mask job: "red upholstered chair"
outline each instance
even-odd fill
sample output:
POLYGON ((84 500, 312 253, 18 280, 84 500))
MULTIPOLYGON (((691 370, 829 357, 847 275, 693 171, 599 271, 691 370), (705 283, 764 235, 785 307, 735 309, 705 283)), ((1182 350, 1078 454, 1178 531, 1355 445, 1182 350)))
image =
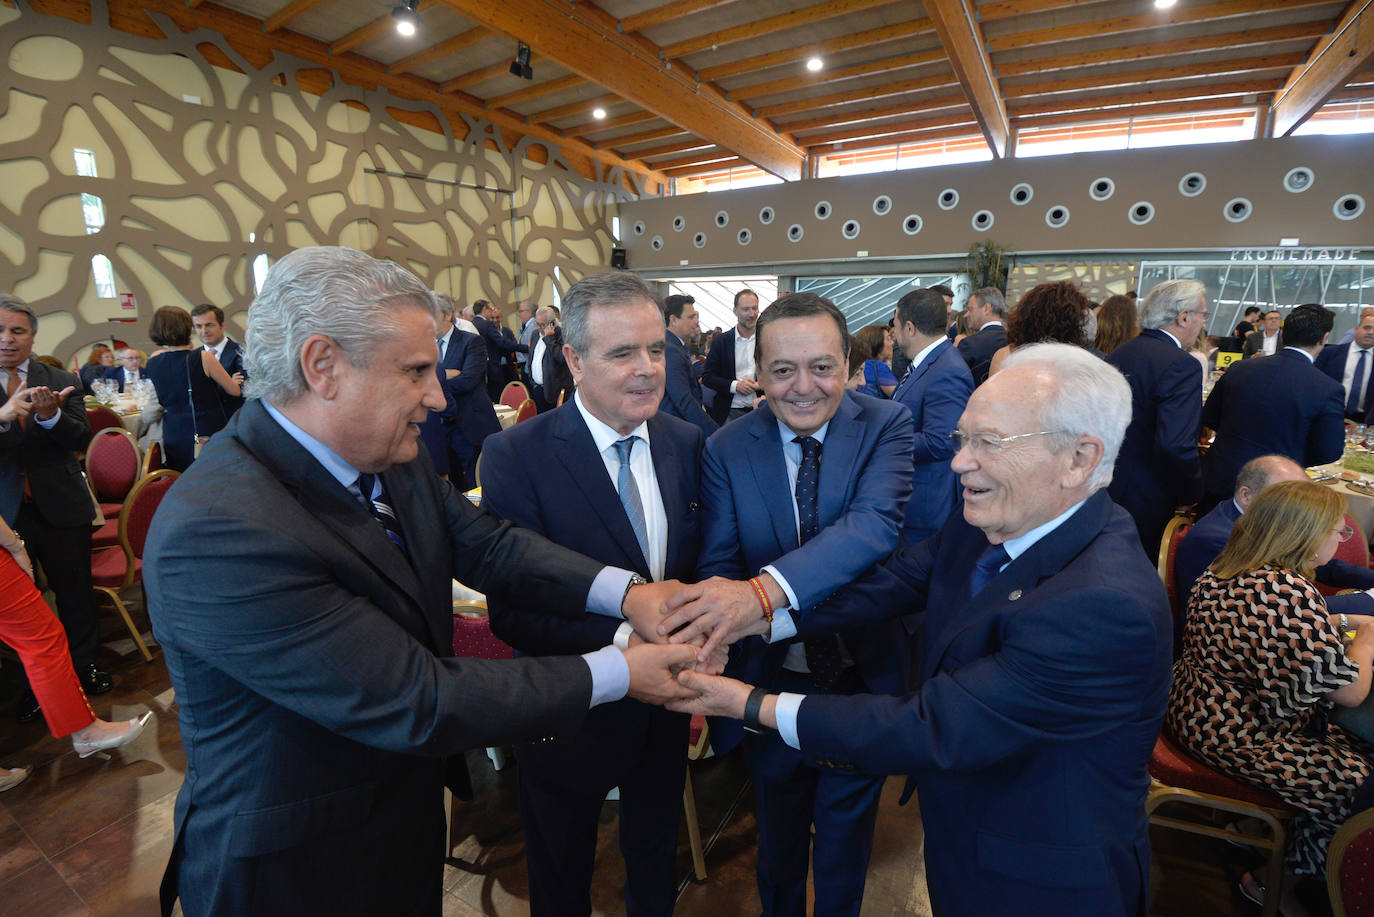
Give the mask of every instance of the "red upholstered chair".
MULTIPOLYGON (((109 599, 122 618, 134 641, 146 661, 151 661, 152 656, 119 594, 137 583, 141 584, 142 558, 151 522, 160 502, 179 475, 173 470, 162 470, 140 479, 130 492, 118 517, 119 546, 96 549, 92 555, 92 583, 95 591, 109 599)), ((146 593, 143 604, 146 610, 146 593)))
POLYGON ((518 410, 523 402, 529 398, 529 391, 523 383, 518 381, 513 381, 508 383, 502 391, 500 403, 510 408, 518 410))
POLYGON ((1351 816, 1336 833, 1329 847, 1327 862, 1327 884, 1334 917, 1374 917, 1374 810, 1367 810, 1351 816))
POLYGON ((527 398, 517 407, 515 423, 519 423, 532 418, 537 415, 537 409, 532 399, 527 398))
POLYGON ((116 517, 122 508, 125 498, 140 478, 142 456, 135 438, 121 426, 117 428, 106 428, 94 433, 86 450, 85 463, 88 478, 106 517, 116 517))
POLYGON ((1162 537, 1158 555, 1157 570, 1166 589, 1173 613, 1176 634, 1181 631, 1183 609, 1179 607, 1176 597, 1176 585, 1175 564, 1178 547, 1184 537, 1191 528, 1194 521, 1192 512, 1175 514, 1166 527, 1162 537))
MULTIPOLYGON (((1190 756, 1166 734, 1160 734, 1149 765, 1152 781, 1144 808, 1151 824, 1257 847, 1268 851, 1268 861, 1260 880, 1267 891, 1280 889, 1282 880, 1285 838, 1284 822, 1295 812, 1277 797, 1223 775, 1190 756), (1218 827, 1208 817, 1217 811, 1259 819, 1268 829, 1268 836, 1253 836, 1218 827), (1158 814, 1157 810, 1169 804, 1204 810, 1198 821, 1158 814)), ((1266 894, 1261 917, 1276 917, 1281 896, 1276 891, 1266 894)))
POLYGON ((90 426, 94 433, 107 428, 124 429, 123 424, 118 414, 109 408, 97 405, 87 408, 87 415, 90 426))
POLYGON ((491 630, 485 601, 473 600, 455 600, 453 610, 453 649, 455 656, 466 658, 497 659, 511 659, 514 654, 513 649, 494 635, 491 630))
MULTIPOLYGON (((1355 534, 1348 540, 1339 544, 1334 559, 1345 561, 1357 566, 1368 567, 1370 563, 1370 552, 1366 534, 1356 519, 1348 514, 1345 517, 1345 524, 1350 526, 1355 534)), ((1326 596, 1333 595, 1341 591, 1340 587, 1329 586, 1319 582, 1315 584, 1321 593, 1326 596)))
POLYGON ((704 757, 709 749, 709 726, 704 716, 693 715, 689 723, 688 767, 686 772, 683 796, 683 805, 693 866, 693 879, 698 882, 704 882, 707 876, 704 858, 704 848, 702 842, 691 775, 690 762, 704 757))
POLYGON ((151 473, 165 468, 165 456, 160 442, 152 440, 143 454, 142 473, 145 476, 151 473))

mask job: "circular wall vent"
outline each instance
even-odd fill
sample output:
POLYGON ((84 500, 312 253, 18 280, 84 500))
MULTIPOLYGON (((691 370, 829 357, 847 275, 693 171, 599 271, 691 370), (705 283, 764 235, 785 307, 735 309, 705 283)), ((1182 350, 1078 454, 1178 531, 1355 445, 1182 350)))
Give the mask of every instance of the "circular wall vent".
POLYGON ((818 201, 814 208, 814 215, 819 220, 826 220, 831 215, 832 211, 831 204, 827 201, 818 201))
POLYGON ((1033 187, 1028 183, 1023 182, 1015 185, 1010 192, 1010 199, 1013 204, 1020 205, 1024 205, 1030 202, 1033 197, 1033 187))
POLYGON ((1182 196, 1193 198, 1201 194, 1206 189, 1206 178, 1203 173, 1194 171, 1188 173, 1181 177, 1177 188, 1182 196))
POLYGON ((1352 193, 1341 196, 1333 205, 1333 214, 1338 218, 1344 220, 1353 220, 1362 215, 1365 209, 1365 199, 1359 194, 1352 193))
POLYGON ((846 220, 842 227, 842 234, 845 239, 851 240, 859 236, 861 229, 860 223, 856 220, 846 220))
POLYGON ((937 200, 940 208, 947 211, 956 207, 959 201, 959 192, 952 188, 948 188, 940 192, 937 200))
POLYGON ((1144 225, 1150 222, 1154 218, 1155 212, 1154 205, 1146 201, 1142 201, 1136 203, 1131 206, 1128 212, 1128 218, 1131 223, 1135 225, 1144 225))
POLYGON ((804 228, 799 224, 792 224, 787 231, 788 240, 794 243, 800 241, 804 235, 804 228))
POLYGON ((708 238, 704 232, 697 232, 693 238, 693 243, 695 247, 699 249, 705 247, 708 238))
POLYGON ((1062 205, 1054 205, 1047 210, 1045 216, 1045 221, 1048 226, 1055 229, 1061 228, 1069 223, 1070 217, 1070 212, 1068 208, 1062 205))
POLYGON ((1091 182, 1089 188, 1090 197, 1095 201, 1106 201, 1114 195, 1115 189, 1114 181, 1108 177, 1099 177, 1091 182))
POLYGON ((1233 223, 1242 222, 1249 218, 1253 210, 1253 205, 1248 199, 1240 197, 1229 200, 1224 208, 1223 213, 1226 220, 1233 223))
POLYGON ((722 228, 727 226, 730 218, 728 212, 723 210, 717 212, 714 219, 717 227, 722 228))
POLYGON ((680 216, 675 216, 672 222, 673 231, 680 232, 685 228, 686 222, 684 217, 680 216))
POLYGON ((766 225, 772 223, 775 217, 774 209, 770 206, 764 206, 759 212, 758 218, 761 223, 766 225))
POLYGON ((663 250, 664 242, 662 235, 654 235, 651 239, 650 243, 652 250, 657 251, 663 250))
POLYGON ((922 219, 919 215, 911 214, 904 218, 902 226, 904 232, 908 235, 915 235, 919 233, 924 225, 922 219))
POLYGON ((633 225, 632 229, 634 234, 637 236, 642 236, 646 230, 646 226, 643 220, 637 220, 633 225))
POLYGON ((890 212, 892 205, 892 199, 887 195, 880 195, 873 200, 872 207, 873 212, 877 215, 885 215, 890 212))
POLYGON ((1286 173, 1283 180, 1283 185, 1286 190, 1292 193, 1300 193, 1309 189, 1315 181, 1315 176, 1312 170, 1306 167, 1295 167, 1286 173))
POLYGON ((747 228, 741 228, 737 235, 738 243, 742 246, 746 246, 752 241, 752 232, 747 228))
POLYGON ((991 211, 984 209, 976 212, 973 216, 971 222, 972 227, 977 231, 986 231, 994 224, 994 215, 991 211))

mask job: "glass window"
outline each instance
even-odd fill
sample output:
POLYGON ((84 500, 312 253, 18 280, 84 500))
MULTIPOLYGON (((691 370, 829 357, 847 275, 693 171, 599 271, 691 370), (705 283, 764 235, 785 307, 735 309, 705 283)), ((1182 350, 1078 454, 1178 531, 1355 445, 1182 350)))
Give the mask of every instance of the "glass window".
POLYGON ((1374 132, 1374 100, 1360 100, 1358 101, 1332 101, 1323 106, 1295 131, 1293 135, 1334 134, 1350 134, 1374 132))
POLYGON ((255 293, 260 291, 265 282, 268 271, 270 267, 270 262, 268 256, 264 253, 256 256, 253 261, 252 266, 255 293))
POLYGON ((111 263, 107 257, 102 254, 98 254, 92 257, 91 262, 93 279, 95 284, 97 297, 103 299, 113 299, 117 298, 113 271, 111 263))

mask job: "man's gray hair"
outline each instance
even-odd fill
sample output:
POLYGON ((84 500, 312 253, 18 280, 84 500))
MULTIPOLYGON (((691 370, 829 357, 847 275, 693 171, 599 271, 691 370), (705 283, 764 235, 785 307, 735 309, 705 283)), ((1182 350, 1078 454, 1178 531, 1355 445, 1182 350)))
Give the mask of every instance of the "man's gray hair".
POLYGON ((551 306, 542 306, 537 308, 535 314, 536 318, 542 316, 557 319, 557 311, 551 306))
POLYGON ((979 289, 972 293, 970 298, 977 299, 980 304, 992 307, 993 313, 999 318, 1005 318, 1007 310, 1005 297, 1001 290, 995 287, 990 286, 979 289))
POLYGON ((307 387, 300 361, 306 339, 317 333, 335 342, 351 365, 365 368, 379 341, 397 332, 396 312, 400 307, 421 308, 434 315, 434 302, 427 287, 411 272, 395 262, 379 260, 347 247, 306 247, 287 254, 271 267, 262 288, 249 309, 245 338, 245 364, 250 380, 247 397, 263 398, 280 407, 304 395, 307 387))
POLYGON ((585 277, 573 285, 562 298, 561 325, 565 344, 581 355, 587 355, 591 344, 588 329, 588 314, 591 307, 599 305, 620 305, 631 304, 641 300, 646 301, 662 311, 663 305, 654 289, 636 274, 620 271, 585 277))
POLYGON ((1003 364, 1003 368, 1032 367, 1046 371, 1058 384, 1048 392, 1039 413, 1039 429, 1061 431, 1066 435, 1059 442, 1083 435, 1095 437, 1103 443, 1103 456, 1089 483, 1092 492, 1105 487, 1111 482, 1114 466, 1132 411, 1131 390, 1124 376, 1119 370, 1080 347, 1058 343, 1041 343, 1016 348, 1003 364))
POLYGON ((0 290, 0 311, 5 311, 23 314, 27 316, 32 330, 36 336, 38 328, 38 320, 36 314, 26 302, 15 294, 0 290))
POLYGON ((439 291, 431 291, 431 296, 434 301, 436 312, 441 315, 446 313, 450 314, 457 313, 456 304, 452 297, 439 291))
MULTIPOLYGON (((1194 280, 1169 280, 1154 287, 1139 306, 1140 324, 1143 329, 1160 329, 1174 323, 1181 311, 1198 311, 1200 300, 1204 299, 1206 290, 1203 284, 1194 280)), ((1192 344, 1184 342, 1185 349, 1192 344)))

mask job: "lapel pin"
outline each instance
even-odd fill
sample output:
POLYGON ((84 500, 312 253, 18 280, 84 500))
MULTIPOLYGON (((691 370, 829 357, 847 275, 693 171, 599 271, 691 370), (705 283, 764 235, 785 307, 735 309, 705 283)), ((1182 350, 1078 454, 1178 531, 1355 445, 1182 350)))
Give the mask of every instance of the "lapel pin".
POLYGON ((1022 590, 1018 589, 1014 589, 1008 596, 1008 601, 1015 601, 1022 597, 1022 590))

